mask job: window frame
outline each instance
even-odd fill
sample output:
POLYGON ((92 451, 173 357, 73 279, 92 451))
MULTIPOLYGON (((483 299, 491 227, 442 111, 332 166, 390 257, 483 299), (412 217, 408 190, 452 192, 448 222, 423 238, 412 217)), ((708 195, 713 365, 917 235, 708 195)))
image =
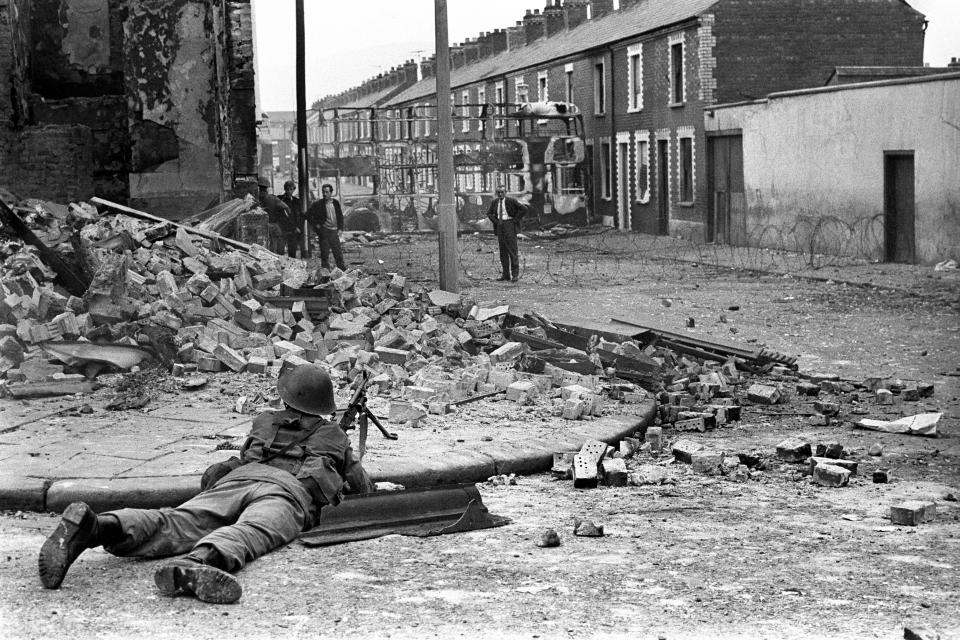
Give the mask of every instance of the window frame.
POLYGON ((545 102, 549 100, 549 72, 546 70, 538 72, 537 82, 538 90, 537 98, 539 102, 545 102))
POLYGON ((606 68, 605 61, 602 59, 593 63, 593 108, 595 116, 604 116, 606 113, 606 89, 605 74, 606 68))
POLYGON ((673 34, 668 38, 669 89, 668 93, 669 107, 679 107, 684 105, 686 101, 685 91, 686 93, 685 34, 681 33, 673 34), (677 56, 679 60, 679 69, 675 68, 677 56), (674 55, 679 50, 679 56, 674 55))
POLYGON ((573 63, 567 63, 564 68, 565 80, 566 84, 565 89, 565 102, 573 104, 574 102, 574 94, 573 71, 573 63))
POLYGON ((462 133, 469 133, 471 129, 470 124, 470 114, 469 110, 470 94, 470 90, 468 89, 461 92, 462 107, 461 112, 463 118, 463 122, 461 130, 462 133))
POLYGON ((633 113, 640 112, 643 108, 643 59, 642 42, 629 46, 627 50, 628 92, 628 113, 633 113), (636 73, 634 69, 634 62, 636 59, 636 73))
MULTIPOLYGON (((506 87, 504 82, 501 81, 494 84, 494 101, 496 105, 495 108, 497 115, 502 116, 504 113, 506 100, 506 87)), ((505 119, 501 117, 496 119, 495 124, 495 129, 501 129, 505 127, 506 123, 505 119)))
POLYGON ((650 156, 651 148, 650 141, 650 132, 646 130, 639 130, 635 132, 634 143, 635 164, 634 165, 634 184, 635 202, 642 204, 646 204, 650 202, 651 194, 650 182, 651 178, 650 171, 650 156), (640 170, 641 166, 645 168, 645 177, 644 184, 641 186, 640 170))

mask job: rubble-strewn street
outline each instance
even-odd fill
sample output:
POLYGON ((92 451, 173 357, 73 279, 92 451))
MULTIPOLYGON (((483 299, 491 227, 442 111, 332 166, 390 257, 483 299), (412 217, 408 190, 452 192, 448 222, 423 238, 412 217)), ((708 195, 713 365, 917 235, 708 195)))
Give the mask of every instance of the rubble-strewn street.
MULTIPOLYGON (((580 277, 576 286, 530 284, 532 269, 514 286, 476 281, 463 295, 481 310, 508 305, 515 318, 542 319, 531 332, 548 341, 542 322, 607 321, 613 317, 648 322, 676 334, 797 358, 798 371, 771 362, 767 372, 729 381, 719 361, 663 362, 666 351, 650 352, 670 378, 658 399, 659 454, 655 427, 619 445, 626 458, 609 457, 608 487, 578 488, 561 473, 494 478, 480 487, 489 510, 514 521, 507 527, 427 539, 397 537, 317 549, 296 544, 263 558, 243 571, 244 606, 215 612, 195 601, 158 599, 150 579, 154 563, 129 563, 96 550, 83 557, 61 592, 42 592, 35 578, 35 551, 55 518, 27 513, 7 513, 2 520, 4 622, 22 638, 71 633, 83 638, 148 630, 156 637, 220 635, 298 637, 322 627, 344 637, 478 636, 495 627, 505 637, 903 637, 904 628, 934 630, 945 638, 956 632, 954 568, 959 560, 956 497, 959 493, 957 295, 922 267, 850 266, 844 274, 825 268, 822 279, 862 281, 879 268, 891 289, 732 272, 678 261, 656 262, 650 255, 629 278, 580 277), (855 428, 853 423, 941 412, 935 438, 855 428), (593 521, 603 537, 574 536, 575 520, 593 521), (703 404, 730 419, 682 414, 703 404), (547 528, 558 532, 560 547, 539 546, 547 528), (723 406, 735 398, 740 407, 739 421, 723 406), (295 607, 304 600, 318 603, 308 616, 295 607)), ((493 396, 440 417, 426 401, 420 429, 393 416, 386 424, 405 437, 452 440, 473 430, 465 440, 542 434, 583 422, 565 420, 563 390, 552 385, 541 399, 493 396)), ((269 380, 256 373, 204 372, 208 387, 191 394, 191 411, 235 416, 241 395, 254 405, 269 402, 269 380)), ((147 405, 121 412, 136 422, 197 373, 180 369, 150 382, 147 405)), ((5 401, 4 421, 68 406, 62 399, 5 401)), ((389 384, 370 403, 384 417, 412 400, 389 384)), ((365 251, 349 248, 347 261, 389 287, 391 264, 356 264, 365 251)), ((94 417, 101 416, 121 376, 101 375, 107 385, 88 402, 94 417)), ((435 240, 415 241, 403 246, 426 263, 435 240)), ((373 433, 368 444, 371 460, 394 445, 373 433)), ((415 292, 425 274, 412 267, 405 285, 415 292)), ((599 274, 620 261, 608 254, 593 266, 599 274)), ((68 416, 47 428, 70 428, 84 418, 68 416)), ((625 406, 607 393, 603 410, 625 406)), ((540 252, 525 244, 531 265, 540 252)))

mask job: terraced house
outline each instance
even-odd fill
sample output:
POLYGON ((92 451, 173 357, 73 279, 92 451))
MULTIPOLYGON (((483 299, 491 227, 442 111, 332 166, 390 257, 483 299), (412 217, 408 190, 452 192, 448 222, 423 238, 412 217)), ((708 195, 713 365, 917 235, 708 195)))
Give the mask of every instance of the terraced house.
MULTIPOLYGON (((838 66, 922 66, 925 19, 904 0, 623 0, 565 0, 550 0, 544 9, 530 11, 512 27, 486 33, 451 48, 451 84, 458 141, 484 136, 479 118, 467 119, 463 113, 484 103, 512 105, 541 101, 564 101, 576 104, 583 116, 583 135, 588 173, 587 200, 590 217, 620 229, 712 240, 717 238, 718 206, 707 187, 710 150, 704 124, 711 105, 756 99, 772 92, 825 85, 838 66)), ((421 80, 368 105, 384 112, 403 113, 435 103, 434 59, 421 62, 421 80)), ((387 88, 389 77, 371 80, 354 89, 320 101, 324 109, 368 99, 387 88)), ((494 118, 494 127, 507 137, 518 122, 494 118)), ((399 129, 385 135, 405 136, 399 129)))

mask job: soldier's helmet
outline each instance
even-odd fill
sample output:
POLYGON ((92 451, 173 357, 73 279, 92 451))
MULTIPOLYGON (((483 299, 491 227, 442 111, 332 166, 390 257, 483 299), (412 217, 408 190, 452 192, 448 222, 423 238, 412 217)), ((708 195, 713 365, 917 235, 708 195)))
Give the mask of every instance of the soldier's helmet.
POLYGON ((332 414, 336 411, 336 406, 331 378, 325 371, 314 365, 303 364, 281 376, 278 382, 278 391, 281 398, 287 405, 301 412, 318 416, 332 414))
POLYGON ((271 187, 271 183, 269 179, 263 175, 258 178, 258 186, 260 187, 267 188, 271 187))

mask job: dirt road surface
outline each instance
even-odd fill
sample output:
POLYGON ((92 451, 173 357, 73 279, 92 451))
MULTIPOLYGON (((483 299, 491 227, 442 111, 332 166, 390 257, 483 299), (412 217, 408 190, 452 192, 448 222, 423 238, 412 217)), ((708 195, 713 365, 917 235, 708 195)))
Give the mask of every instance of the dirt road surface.
MULTIPOLYGON (((893 268, 881 273, 884 287, 842 285, 842 270, 823 271, 819 281, 741 273, 682 262, 662 263, 630 274, 617 263, 616 279, 601 266, 582 273, 572 285, 535 276, 536 251, 522 245, 529 261, 523 280, 514 286, 474 279, 469 290, 480 302, 512 303, 552 317, 648 317, 680 329, 692 317, 699 335, 742 341, 799 356, 801 370, 833 372, 851 380, 880 375, 936 384, 935 396, 915 403, 897 403, 879 418, 936 410, 944 412, 937 439, 855 430, 847 420, 831 426, 812 426, 804 416, 777 416, 756 407, 746 411, 741 424, 694 436, 729 453, 758 450, 769 454, 788 435, 841 443, 861 467, 848 488, 826 488, 812 484, 801 465, 775 462, 748 482, 695 474, 686 465, 663 464, 667 485, 580 490, 546 475, 520 478, 516 486, 480 486, 489 510, 513 520, 504 528, 426 539, 394 536, 318 550, 296 544, 256 561, 239 574, 245 594, 237 606, 214 607, 187 598, 160 598, 151 581, 156 562, 127 561, 94 549, 79 559, 59 591, 43 591, 36 575, 37 550, 57 521, 53 515, 4 513, 0 518, 0 638, 494 638, 903 638, 904 627, 932 629, 943 638, 960 637, 960 507, 960 293, 955 280, 932 278, 929 268, 893 268), (893 526, 888 518, 890 506, 906 499, 934 500, 937 519, 916 527, 893 526), (574 537, 573 519, 589 519, 604 526, 604 538, 574 537), (563 544, 556 549, 534 545, 546 527, 558 530, 563 544), (872 484, 874 469, 889 469, 890 484, 872 484), (882 456, 867 455, 875 443, 883 444, 882 456)), ((630 465, 667 462, 643 453, 630 465)), ((406 250, 429 257, 435 244, 406 250)), ((491 243, 480 246, 493 261, 491 243)))

